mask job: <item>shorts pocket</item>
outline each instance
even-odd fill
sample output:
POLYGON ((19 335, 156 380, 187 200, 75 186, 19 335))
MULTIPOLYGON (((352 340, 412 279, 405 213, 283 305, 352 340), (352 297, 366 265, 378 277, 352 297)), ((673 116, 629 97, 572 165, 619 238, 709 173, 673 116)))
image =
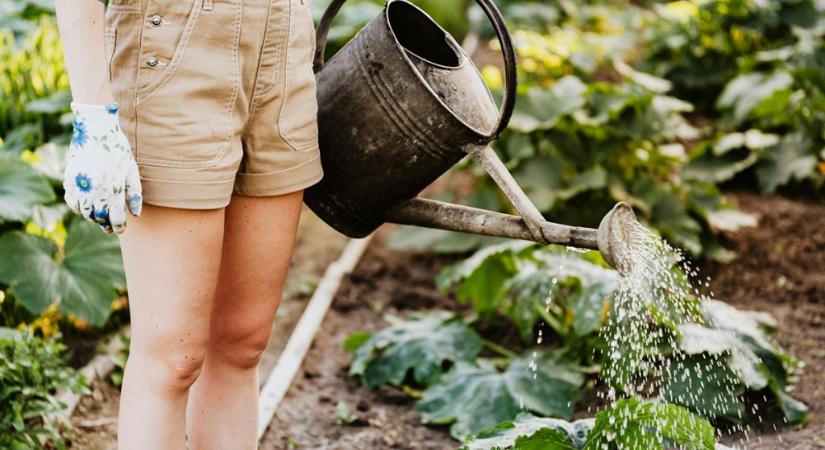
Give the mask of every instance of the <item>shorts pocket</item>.
POLYGON ((172 1, 150 0, 144 10, 140 48, 137 92, 138 102, 146 98, 170 79, 177 69, 186 51, 204 4, 204 0, 172 1))
POLYGON ((284 100, 278 121, 281 136, 294 151, 310 150, 318 146, 316 82, 312 67, 315 46, 314 37, 314 29, 309 0, 290 0, 290 19, 285 71, 285 83, 284 100))
POLYGON ((135 120, 134 95, 137 71, 138 53, 138 46, 142 16, 139 3, 129 3, 122 0, 116 2, 110 2, 106 10, 105 23, 105 39, 106 53, 110 82, 114 98, 120 105, 119 115, 122 129, 126 135, 133 149, 135 148, 135 120))
POLYGON ((233 113, 240 87, 238 38, 242 19, 242 1, 215 2, 212 11, 202 14, 203 0, 198 0, 190 12, 187 28, 182 33, 170 65, 158 80, 138 92, 136 99, 138 147, 136 151, 136 159, 140 164, 166 167, 199 168, 215 166, 228 150, 234 135, 233 113))

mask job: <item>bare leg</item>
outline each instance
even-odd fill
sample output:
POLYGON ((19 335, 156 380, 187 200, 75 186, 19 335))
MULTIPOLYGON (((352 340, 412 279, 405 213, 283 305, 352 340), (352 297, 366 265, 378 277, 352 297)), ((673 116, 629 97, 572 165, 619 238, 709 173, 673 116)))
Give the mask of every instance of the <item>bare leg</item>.
POLYGON ((189 387, 198 377, 206 352, 213 295, 219 272, 224 222, 224 209, 201 211, 173 209, 146 205, 140 218, 130 218, 127 231, 120 237, 128 283, 132 324, 132 341, 122 389, 118 428, 118 450, 181 450, 185 448, 185 411, 189 387))
POLYGON ((292 255, 303 196, 303 191, 282 196, 258 198, 235 196, 227 208, 222 263, 213 309, 207 354, 201 375, 192 387, 188 415, 189 440, 192 450, 253 450, 257 448, 256 432, 258 399, 258 363, 267 346, 292 255))

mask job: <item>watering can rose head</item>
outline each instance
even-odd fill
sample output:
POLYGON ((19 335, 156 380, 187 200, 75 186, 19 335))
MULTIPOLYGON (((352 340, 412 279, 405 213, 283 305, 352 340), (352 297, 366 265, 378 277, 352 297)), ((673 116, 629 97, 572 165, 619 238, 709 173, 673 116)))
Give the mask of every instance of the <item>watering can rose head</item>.
POLYGON ((603 218, 598 229, 597 238, 598 248, 606 262, 623 274, 628 273, 632 268, 632 257, 631 253, 635 235, 640 225, 631 206, 624 202, 620 202, 603 218))

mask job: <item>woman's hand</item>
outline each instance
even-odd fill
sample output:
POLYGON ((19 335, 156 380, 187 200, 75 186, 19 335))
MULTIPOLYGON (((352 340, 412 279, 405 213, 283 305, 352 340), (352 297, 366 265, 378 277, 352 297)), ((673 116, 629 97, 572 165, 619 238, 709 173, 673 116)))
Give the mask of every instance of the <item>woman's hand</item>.
POLYGON ((65 191, 64 199, 72 210, 86 219, 97 224, 108 233, 114 232, 120 234, 125 230, 127 220, 126 207, 137 217, 142 209, 142 192, 138 169, 126 137, 121 130, 119 125, 117 104, 101 105, 91 105, 72 103, 72 110, 74 114, 74 127, 63 184, 65 191))

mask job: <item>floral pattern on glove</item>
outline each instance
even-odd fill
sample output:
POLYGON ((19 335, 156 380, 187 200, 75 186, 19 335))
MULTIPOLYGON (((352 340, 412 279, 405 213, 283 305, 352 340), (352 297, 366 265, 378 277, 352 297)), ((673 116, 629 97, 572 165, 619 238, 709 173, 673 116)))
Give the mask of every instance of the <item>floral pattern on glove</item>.
POLYGON ((127 208, 133 215, 138 216, 142 208, 142 191, 138 168, 127 139, 119 127, 118 104, 102 105, 88 105, 72 103, 74 129, 68 155, 63 184, 65 192, 64 199, 68 205, 75 213, 88 220, 99 225, 106 233, 121 233, 125 230, 127 218, 127 208))

